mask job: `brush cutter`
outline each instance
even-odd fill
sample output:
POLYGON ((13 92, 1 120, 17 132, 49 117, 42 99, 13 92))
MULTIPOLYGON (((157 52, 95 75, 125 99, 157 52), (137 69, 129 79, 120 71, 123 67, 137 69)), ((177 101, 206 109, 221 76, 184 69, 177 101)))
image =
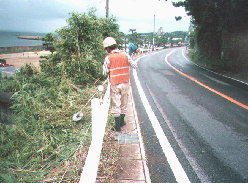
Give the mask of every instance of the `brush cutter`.
POLYGON ((73 121, 76 121, 74 122, 81 120, 83 116, 83 113, 81 109, 80 111, 74 114, 73 117, 73 121))
MULTIPOLYGON (((91 100, 89 100, 81 110, 74 114, 72 119, 74 119, 72 120, 76 122, 80 120, 81 120, 84 114, 82 113, 84 112, 82 112, 85 107, 91 100)), ((96 88, 98 88, 98 91, 100 95, 100 99, 102 100, 102 96, 104 88, 102 85, 100 85, 96 88)), ((96 93, 90 98, 92 99, 96 94, 96 93)))

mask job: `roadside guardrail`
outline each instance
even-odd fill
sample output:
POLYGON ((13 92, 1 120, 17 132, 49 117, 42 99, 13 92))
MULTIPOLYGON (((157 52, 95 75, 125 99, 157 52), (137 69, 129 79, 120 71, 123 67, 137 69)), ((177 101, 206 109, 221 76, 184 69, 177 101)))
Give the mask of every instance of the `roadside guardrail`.
MULTIPOLYGON (((140 50, 141 55, 142 54, 146 52, 149 52, 153 50, 152 48, 139 48, 140 50)), ((154 49, 155 51, 165 49, 162 47, 154 47, 154 49)))
POLYGON ((81 175, 79 183, 94 183, 96 182, 98 166, 99 164, 101 151, 102 149, 103 139, 107 122, 108 116, 108 112, 110 104, 110 85, 109 82, 104 96, 103 99, 99 98, 94 98, 91 100, 92 130, 92 137, 91 144, 89 148, 85 163, 81 175))

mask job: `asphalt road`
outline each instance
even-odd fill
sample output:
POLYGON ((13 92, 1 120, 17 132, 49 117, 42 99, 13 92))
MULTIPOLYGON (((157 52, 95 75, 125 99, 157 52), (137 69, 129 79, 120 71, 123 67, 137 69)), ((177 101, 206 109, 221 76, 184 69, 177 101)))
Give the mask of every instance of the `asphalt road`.
POLYGON ((131 80, 134 98, 136 106, 147 157, 147 161, 152 183, 175 182, 198 182, 237 183, 248 182, 248 85, 244 83, 214 73, 197 66, 185 56, 185 48, 177 48, 173 49, 168 49, 144 56, 138 60, 138 69, 134 70, 131 80))

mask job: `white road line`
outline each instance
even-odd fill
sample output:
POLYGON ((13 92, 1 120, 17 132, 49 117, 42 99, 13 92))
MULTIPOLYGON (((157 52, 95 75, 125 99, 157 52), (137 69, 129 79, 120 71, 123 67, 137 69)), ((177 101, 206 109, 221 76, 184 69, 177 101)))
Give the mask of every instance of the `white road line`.
POLYGON ((182 56, 187 60, 191 62, 198 67, 213 73, 217 75, 219 75, 235 81, 239 82, 243 84, 248 85, 248 83, 245 82, 231 77, 227 76, 223 74, 218 73, 208 69, 197 64, 193 62, 187 58, 183 49, 182 50, 182 56))
POLYGON ((160 105, 157 100, 155 96, 149 88, 147 85, 150 95, 151 93, 151 97, 152 97, 155 104, 162 115, 174 138, 177 142, 177 143, 184 154, 189 163, 193 169, 197 176, 201 181, 202 182, 207 183, 211 183, 211 182, 208 177, 204 172, 194 157, 192 157, 188 150, 184 145, 181 138, 178 135, 177 130, 173 127, 172 123, 174 123, 170 121, 160 105))
POLYGON ((130 91, 131 93, 132 100, 132 104, 134 111, 134 116, 137 129, 137 130, 139 141, 141 157, 143 164, 145 177, 146 183, 151 183, 150 174, 149 169, 147 163, 147 157, 145 151, 143 140, 141 133, 141 131, 140 127, 137 113, 133 97, 132 91, 132 87, 130 85, 131 89, 130 91))
POLYGON ((155 132, 158 139, 161 147, 169 164, 176 179, 178 183, 188 183, 190 182, 188 177, 178 159, 166 136, 165 135, 162 128, 159 123, 146 97, 142 87, 141 86, 136 70, 133 70, 133 74, 138 91, 141 98, 141 100, 147 113, 155 132))
POLYGON ((182 54, 185 59, 189 61, 190 61, 186 56, 184 50, 182 48, 182 54))

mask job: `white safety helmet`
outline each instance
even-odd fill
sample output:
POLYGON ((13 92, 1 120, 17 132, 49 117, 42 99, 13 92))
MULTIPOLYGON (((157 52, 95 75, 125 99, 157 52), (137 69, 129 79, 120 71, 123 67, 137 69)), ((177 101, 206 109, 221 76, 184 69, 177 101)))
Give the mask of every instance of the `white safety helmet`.
POLYGON ((113 45, 117 44, 114 38, 110 37, 109 37, 105 38, 105 40, 103 41, 103 45, 105 49, 106 48, 113 45))

